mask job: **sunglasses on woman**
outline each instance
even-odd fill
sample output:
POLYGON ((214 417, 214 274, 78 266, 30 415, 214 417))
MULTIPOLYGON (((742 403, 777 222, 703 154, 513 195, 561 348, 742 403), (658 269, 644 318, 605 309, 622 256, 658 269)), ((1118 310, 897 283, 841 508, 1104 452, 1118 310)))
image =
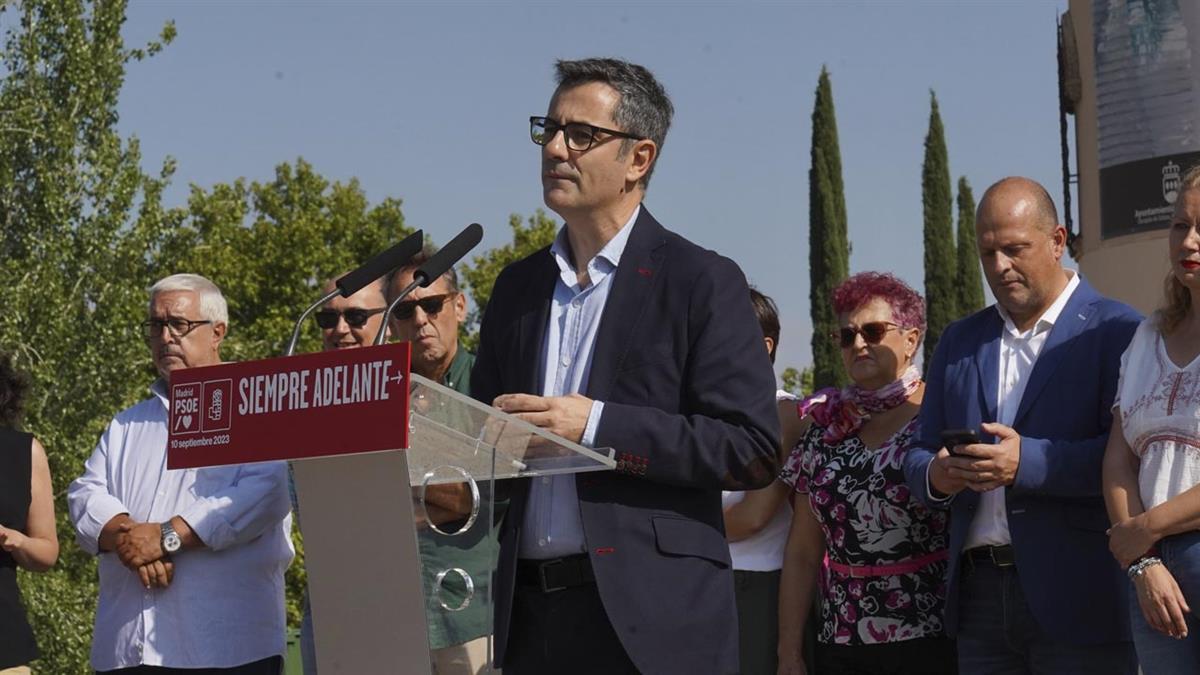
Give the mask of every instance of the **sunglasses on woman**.
POLYGON ((860 327, 849 326, 840 328, 838 332, 831 335, 839 343, 842 348, 848 348, 854 345, 856 337, 861 334, 867 344, 878 345, 884 338, 889 331, 900 328, 897 324, 882 321, 866 323, 860 327))
POLYGON ((323 309, 315 313, 314 317, 319 327, 326 330, 333 329, 337 326, 340 318, 344 318, 348 326, 355 329, 362 328, 371 316, 384 312, 386 308, 365 309, 361 308, 350 308, 342 311, 331 309, 323 309))

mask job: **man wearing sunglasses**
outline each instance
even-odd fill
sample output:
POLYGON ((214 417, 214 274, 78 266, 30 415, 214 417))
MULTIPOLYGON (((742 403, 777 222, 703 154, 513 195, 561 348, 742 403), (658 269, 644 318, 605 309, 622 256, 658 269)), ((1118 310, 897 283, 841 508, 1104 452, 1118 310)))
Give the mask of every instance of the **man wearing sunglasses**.
MULTIPOLYGON (((387 306, 385 295, 387 282, 385 277, 376 282, 368 284, 350 297, 336 296, 313 316, 321 330, 323 350, 345 349, 371 345, 382 323, 382 315, 387 306)), ((331 279, 322 288, 322 295, 331 292, 335 286, 335 280, 331 279)))
POLYGON ((646 68, 613 58, 557 62, 557 86, 545 115, 530 118, 530 138, 539 148, 544 203, 566 221, 554 244, 504 269, 497 280, 481 326, 481 341, 472 379, 472 396, 570 440, 616 451, 616 471, 536 478, 511 485, 511 503, 503 525, 495 588, 496 659, 508 675, 536 673, 701 673, 724 675, 738 672, 738 634, 729 549, 723 535, 721 489, 750 490, 770 483, 776 472, 779 435, 774 376, 748 297, 748 285, 736 264, 664 228, 641 204, 674 109, 662 86, 646 68))
MULTIPOLYGON (((469 374, 475 357, 459 346, 459 326, 466 318, 466 297, 459 291, 456 272, 452 266, 448 271, 427 287, 417 287, 393 309, 391 327, 396 340, 412 342, 412 371, 429 379, 466 392, 469 374)), ((410 261, 409 265, 396 271, 392 276, 388 296, 389 301, 412 282, 414 272, 436 252, 436 247, 427 246, 410 261)))
MULTIPOLYGON (((465 298, 459 289, 456 270, 452 267, 427 287, 415 289, 393 309, 391 329, 394 338, 412 343, 411 372, 468 395, 474 356, 459 344, 459 327, 466 317, 465 298)), ((457 532, 453 537, 422 537, 418 539, 424 568, 428 573, 453 567, 465 569, 472 578, 484 578, 494 567, 493 553, 496 542, 485 522, 479 521, 469 530, 460 533, 454 522, 460 514, 469 512, 470 493, 465 483, 427 487, 423 511, 440 524, 439 529, 457 532)), ((443 601, 451 606, 466 605, 461 611, 430 613, 429 632, 434 675, 473 675, 484 670, 488 660, 489 606, 481 602, 467 603, 467 591, 451 576, 442 583, 443 601)), ((437 251, 436 247, 427 246, 407 264, 392 275, 387 298, 389 302, 412 282, 415 271, 437 251)), ((486 485, 480 485, 482 503, 487 503, 486 485)))

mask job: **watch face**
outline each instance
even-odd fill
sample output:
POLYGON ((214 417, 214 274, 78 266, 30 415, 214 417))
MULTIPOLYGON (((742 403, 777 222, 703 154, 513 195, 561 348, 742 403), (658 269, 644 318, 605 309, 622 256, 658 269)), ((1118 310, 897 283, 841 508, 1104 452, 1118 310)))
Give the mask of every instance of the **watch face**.
POLYGON ((169 532, 163 539, 163 548, 168 553, 172 553, 178 551, 181 546, 181 541, 177 533, 173 532, 169 532))

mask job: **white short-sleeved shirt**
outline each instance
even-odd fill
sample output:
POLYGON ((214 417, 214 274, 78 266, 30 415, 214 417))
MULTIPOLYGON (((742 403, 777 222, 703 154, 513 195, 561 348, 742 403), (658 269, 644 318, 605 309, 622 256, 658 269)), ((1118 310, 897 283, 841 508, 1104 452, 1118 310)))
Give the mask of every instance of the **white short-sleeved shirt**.
POLYGON ((1176 365, 1168 356, 1164 342, 1151 317, 1143 321, 1122 357, 1120 376, 1114 410, 1119 411, 1125 439, 1139 460, 1139 491, 1143 505, 1148 510, 1200 483, 1200 356, 1183 366, 1176 365))
MULTIPOLYGON (((754 535, 729 544, 733 569, 747 571, 773 571, 781 569, 792 516, 792 506, 785 500, 764 528, 754 535)), ((744 499, 747 493, 743 491, 722 491, 722 508, 726 509, 744 499)), ((792 399, 797 398, 784 390, 776 390, 776 401, 792 399)))

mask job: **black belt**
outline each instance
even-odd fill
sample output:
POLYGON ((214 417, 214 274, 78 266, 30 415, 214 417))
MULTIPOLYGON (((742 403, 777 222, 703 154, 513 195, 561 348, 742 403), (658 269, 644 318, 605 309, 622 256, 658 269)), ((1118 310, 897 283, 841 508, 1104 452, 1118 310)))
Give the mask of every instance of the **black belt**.
POLYGON ((1010 567, 1015 566, 1015 555, 1011 545, 1003 545, 1001 546, 986 546, 974 547, 963 552, 963 559, 971 565, 986 563, 998 567, 1010 567))
POLYGON ((517 560, 516 582, 519 586, 539 588, 542 592, 547 593, 595 583, 595 578, 589 558, 586 554, 545 560, 517 560))

